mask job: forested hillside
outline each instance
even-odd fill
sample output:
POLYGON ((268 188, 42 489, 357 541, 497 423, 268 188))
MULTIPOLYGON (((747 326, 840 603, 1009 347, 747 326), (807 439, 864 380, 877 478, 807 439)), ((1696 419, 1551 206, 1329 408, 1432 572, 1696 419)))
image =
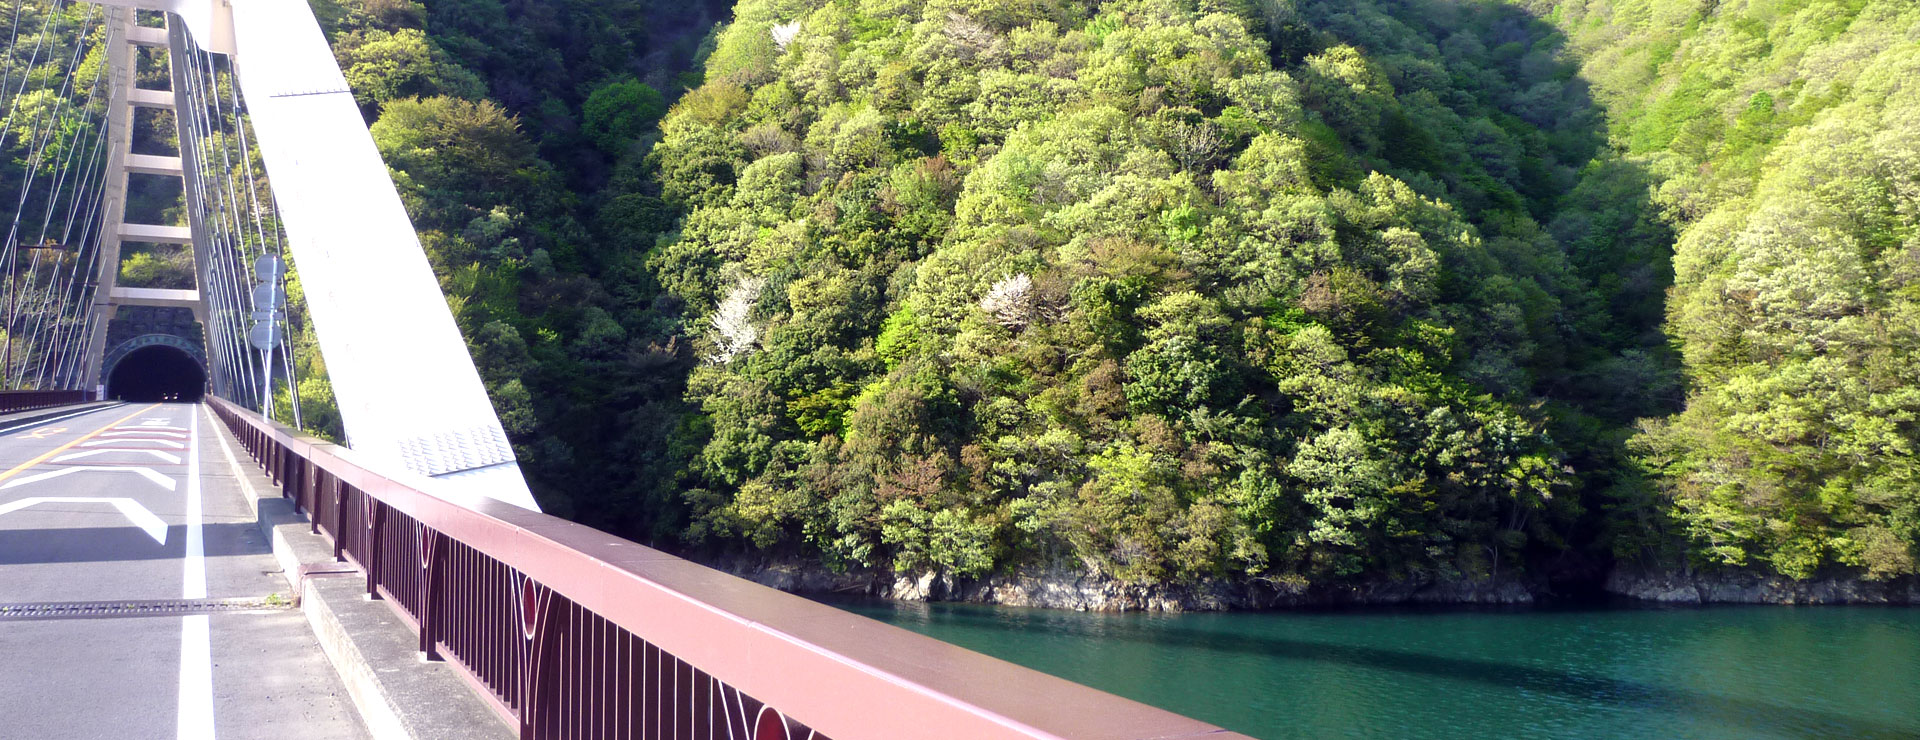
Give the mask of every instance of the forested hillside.
POLYGON ((1689 392, 1685 413, 1643 421, 1634 447, 1658 498, 1683 528, 1688 555, 1705 564, 1760 567, 1799 579, 1835 567, 1877 578, 1912 575, 1920 532, 1920 472, 1914 458, 1920 397, 1920 149, 1920 5, 1906 2, 1815 2, 1673 3, 1639 2, 1535 4, 1566 29, 1612 116, 1615 143, 1660 177, 1657 197, 1662 216, 1679 231, 1665 329, 1684 356, 1689 392))
POLYGON ((1920 14, 1894 1, 1119 0, 744 0, 731 8, 588 0, 541 6, 483 0, 348 0, 319 7, 541 498, 551 510, 674 549, 709 555, 747 553, 844 570, 975 576, 1061 566, 1132 584, 1220 581, 1287 590, 1366 583, 1595 578, 1607 568, 1743 567, 1791 576, 1911 577, 1920 528, 1913 464, 1920 128, 1914 80, 1920 14))
MULTIPOLYGON (((655 153, 663 194, 688 216, 651 262, 664 287, 686 302, 703 358, 689 382, 710 430, 694 468, 690 535, 805 546, 838 563, 984 573, 1004 564, 1068 557, 1127 581, 1229 574, 1288 580, 1357 576, 1482 575, 1562 545, 1582 506, 1541 402, 1552 383, 1580 368, 1582 282, 1534 218, 1570 187, 1596 144, 1562 84, 1528 122, 1502 109, 1520 101, 1501 73, 1489 89, 1454 90, 1449 70, 1425 57, 1434 40, 1366 5, 1325 21, 1389 25, 1395 47, 1373 56, 1313 27, 1312 15, 1193 8, 1152 0, 1099 5, 740 5, 707 64, 708 82, 680 102, 655 153), (800 26, 782 50, 769 29, 791 19, 800 26)), ((1469 50, 1455 66, 1500 69, 1502 61, 1469 50)), ((1450 22, 1522 23, 1513 12, 1450 22)))
POLYGON ((640 159, 671 93, 699 80, 693 69, 701 40, 726 11, 724 4, 657 4, 636 0, 523 4, 481 0, 422 3, 411 0, 318 0, 314 5, 390 167, 498 410, 536 491, 549 511, 646 538, 658 512, 670 520, 677 503, 656 481, 667 481, 684 458, 665 444, 687 419, 681 390, 692 359, 678 335, 679 309, 658 296, 643 259, 656 234, 670 229, 675 215, 650 190, 640 159))

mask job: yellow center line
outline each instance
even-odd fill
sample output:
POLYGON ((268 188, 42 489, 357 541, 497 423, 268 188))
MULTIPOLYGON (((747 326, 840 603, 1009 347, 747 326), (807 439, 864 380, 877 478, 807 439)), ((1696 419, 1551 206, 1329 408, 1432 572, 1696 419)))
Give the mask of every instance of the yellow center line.
POLYGON ((46 460, 59 453, 106 431, 135 417, 159 407, 161 404, 155 403, 79 437, 56 448, 0 474, 0 483, 46 460))

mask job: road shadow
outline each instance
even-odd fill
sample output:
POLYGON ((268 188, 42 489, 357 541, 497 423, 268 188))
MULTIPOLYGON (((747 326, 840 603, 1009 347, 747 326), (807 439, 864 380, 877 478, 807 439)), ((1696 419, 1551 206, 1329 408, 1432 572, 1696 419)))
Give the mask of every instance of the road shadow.
MULTIPOLYGON (((159 544, 142 529, 128 525, 110 527, 12 529, 0 527, 0 567, 56 563, 102 563, 183 558, 186 528, 183 524, 166 527, 165 544, 159 544)), ((203 524, 202 532, 207 558, 232 556, 270 554, 269 546, 253 522, 203 524)))

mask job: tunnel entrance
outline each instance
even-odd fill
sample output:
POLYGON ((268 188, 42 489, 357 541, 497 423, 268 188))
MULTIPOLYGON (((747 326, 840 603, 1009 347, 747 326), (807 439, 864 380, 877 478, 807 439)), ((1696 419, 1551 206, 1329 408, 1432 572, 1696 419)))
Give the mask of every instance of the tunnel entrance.
POLYGON ((165 345, 152 345, 133 350, 116 363, 110 373, 106 391, 108 397, 128 401, 179 401, 196 402, 201 399, 206 379, 205 372, 194 358, 180 349, 165 345))

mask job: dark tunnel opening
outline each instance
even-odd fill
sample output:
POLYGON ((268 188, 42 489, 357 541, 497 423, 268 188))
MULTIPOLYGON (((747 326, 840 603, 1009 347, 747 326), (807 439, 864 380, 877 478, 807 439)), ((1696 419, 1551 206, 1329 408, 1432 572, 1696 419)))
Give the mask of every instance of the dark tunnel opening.
POLYGON ((130 401, 161 401, 172 400, 194 402, 200 401, 206 380, 204 371, 194 359, 182 350, 164 345, 155 345, 134 350, 117 363, 108 379, 107 397, 130 401))

